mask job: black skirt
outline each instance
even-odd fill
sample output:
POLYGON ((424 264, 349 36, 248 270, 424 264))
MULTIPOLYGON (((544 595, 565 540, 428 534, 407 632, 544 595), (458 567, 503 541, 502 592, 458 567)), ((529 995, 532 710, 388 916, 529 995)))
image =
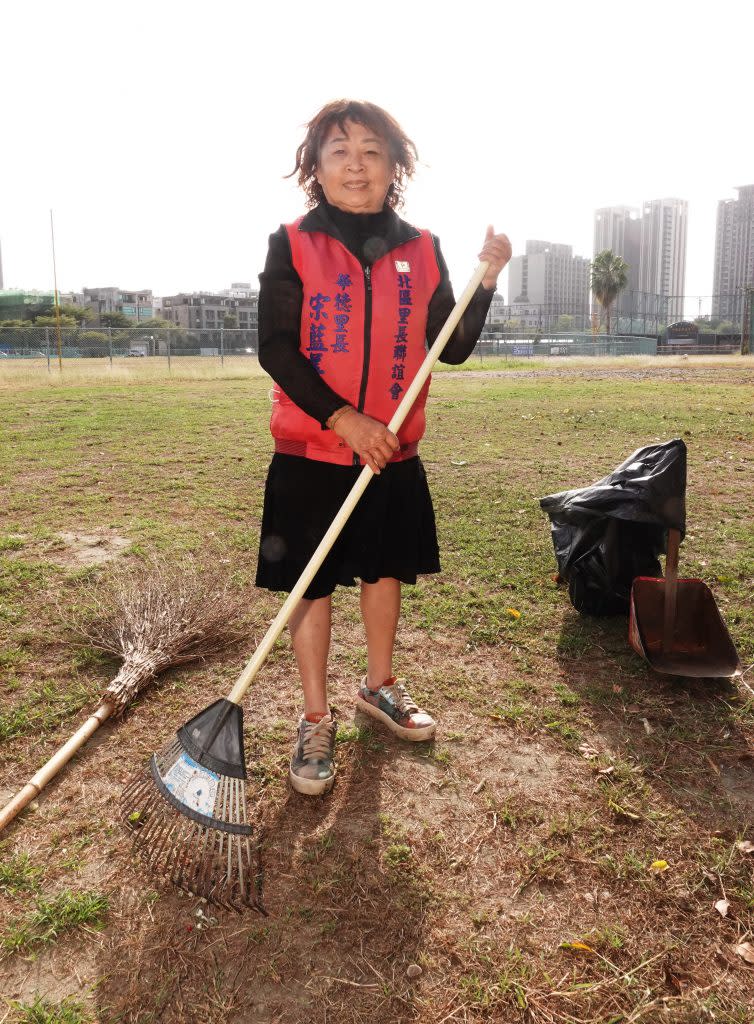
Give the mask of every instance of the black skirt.
MULTIPOLYGON (((353 586, 358 578, 369 584, 390 576, 408 584, 414 584, 418 575, 440 572, 434 512, 423 465, 418 457, 389 465, 370 482, 336 542, 303 597, 311 600, 330 595, 337 585, 353 586)), ((291 592, 361 471, 361 467, 343 466, 277 453, 273 457, 266 481, 256 585, 270 590, 291 592)))

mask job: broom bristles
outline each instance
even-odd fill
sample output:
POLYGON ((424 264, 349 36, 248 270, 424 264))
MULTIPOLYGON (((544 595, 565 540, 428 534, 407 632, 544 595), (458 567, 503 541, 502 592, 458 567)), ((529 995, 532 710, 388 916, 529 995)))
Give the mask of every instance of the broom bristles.
POLYGON ((115 715, 120 715, 139 693, 167 668, 210 657, 244 638, 248 631, 248 599, 241 589, 232 586, 221 566, 203 565, 188 555, 176 558, 153 555, 141 561, 123 565, 83 589, 78 607, 65 613, 71 631, 88 646, 123 660, 123 666, 102 697, 113 705, 115 715))
POLYGON ((186 752, 178 739, 174 739, 161 753, 154 756, 150 768, 133 776, 125 788, 121 800, 123 818, 132 835, 134 848, 145 865, 180 888, 214 905, 237 911, 250 907, 266 915, 262 900, 261 833, 247 822, 244 780, 221 775, 212 817, 197 813, 157 783, 186 752))

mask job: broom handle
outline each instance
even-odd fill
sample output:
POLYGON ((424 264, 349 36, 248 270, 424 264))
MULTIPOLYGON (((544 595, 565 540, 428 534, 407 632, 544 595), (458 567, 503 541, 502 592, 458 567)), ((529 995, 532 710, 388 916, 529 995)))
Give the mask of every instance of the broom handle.
POLYGON ((676 529, 669 529, 665 573, 665 579, 664 624, 662 649, 664 654, 672 651, 675 626, 680 532, 676 529))
MULTIPOLYGON (((241 701, 302 597, 333 545, 372 477, 374 473, 369 466, 365 466, 332 523, 254 654, 242 671, 227 699, 236 705, 241 701)), ((485 260, 478 265, 463 293, 458 300, 436 340, 429 350, 416 376, 404 395, 387 427, 395 435, 406 418, 412 406, 486 272, 489 265, 485 260)))
POLYGON ((90 737, 113 713, 115 705, 106 700, 86 721, 68 741, 61 747, 0 812, 0 832, 29 804, 87 741, 90 737))

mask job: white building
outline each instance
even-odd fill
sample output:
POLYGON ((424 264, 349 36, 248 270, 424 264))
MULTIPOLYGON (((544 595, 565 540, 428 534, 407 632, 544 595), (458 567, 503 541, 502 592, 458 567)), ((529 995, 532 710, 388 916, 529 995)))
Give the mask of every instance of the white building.
POLYGON ((639 288, 644 306, 639 312, 655 312, 658 300, 661 305, 661 315, 670 322, 683 319, 683 299, 685 288, 688 206, 687 201, 675 198, 664 198, 644 202, 642 209, 640 241, 639 288))
POLYGON ((715 250, 712 315, 738 322, 742 314, 744 288, 754 286, 754 184, 737 188, 738 199, 721 200, 718 204, 715 250))
POLYGON ((629 315, 637 309, 639 304, 638 298, 641 242, 641 216, 638 208, 627 206, 613 206, 595 210, 593 256, 605 250, 609 250, 624 260, 628 266, 628 282, 625 288, 619 295, 613 308, 618 315, 624 314, 629 315))
POLYGON ((590 261, 586 258, 573 255, 572 246, 537 240, 526 240, 526 255, 512 257, 509 266, 509 299, 511 307, 539 308, 543 326, 548 326, 551 319, 563 314, 579 317, 588 315, 589 305, 589 275, 590 261))
POLYGON ((229 288, 220 292, 220 294, 228 297, 248 299, 255 298, 258 294, 258 289, 253 289, 250 282, 233 282, 229 288))

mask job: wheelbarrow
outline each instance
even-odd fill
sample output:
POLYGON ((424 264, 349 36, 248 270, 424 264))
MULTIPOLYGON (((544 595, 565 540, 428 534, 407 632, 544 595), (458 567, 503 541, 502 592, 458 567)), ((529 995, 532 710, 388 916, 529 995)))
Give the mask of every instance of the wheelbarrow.
POLYGON ((630 595, 629 640, 634 650, 646 659, 652 668, 661 673, 691 677, 728 678, 740 671, 741 666, 737 652, 709 587, 701 579, 677 579, 680 531, 669 529, 665 578, 639 577, 634 579, 630 595))

